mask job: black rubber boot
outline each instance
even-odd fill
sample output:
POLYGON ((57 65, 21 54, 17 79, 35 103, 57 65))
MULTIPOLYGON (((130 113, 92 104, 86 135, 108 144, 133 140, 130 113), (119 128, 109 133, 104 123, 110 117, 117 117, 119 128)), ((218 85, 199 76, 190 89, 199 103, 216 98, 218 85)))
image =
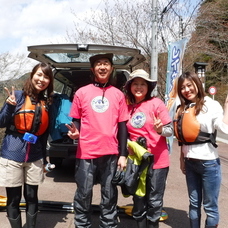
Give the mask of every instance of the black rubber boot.
POLYGON ((8 217, 8 219, 11 225, 11 228, 22 228, 21 214, 20 216, 20 213, 16 219, 15 219, 8 217))
POLYGON ((147 220, 145 217, 144 219, 139 221, 137 219, 137 227, 140 228, 147 228, 147 220))
POLYGON ((27 228, 35 228, 37 216, 38 212, 36 212, 36 213, 32 215, 28 212, 26 214, 26 222, 27 228))
POLYGON ((147 222, 147 228, 159 228, 159 220, 155 222, 153 222, 149 220, 147 222))

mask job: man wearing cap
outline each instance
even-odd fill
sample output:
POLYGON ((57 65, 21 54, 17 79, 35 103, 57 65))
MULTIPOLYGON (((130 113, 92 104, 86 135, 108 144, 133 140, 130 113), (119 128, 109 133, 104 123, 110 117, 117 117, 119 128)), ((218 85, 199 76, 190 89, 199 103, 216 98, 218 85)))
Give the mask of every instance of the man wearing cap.
POLYGON ((90 218, 91 214, 92 190, 95 183, 100 183, 101 187, 101 200, 100 207, 101 211, 99 228, 110 228, 117 227, 117 190, 116 185, 112 184, 113 177, 117 169, 123 170, 126 166, 126 158, 128 154, 126 146, 127 138, 127 133, 126 122, 128 118, 127 107, 123 93, 121 91, 110 84, 110 78, 113 71, 113 54, 100 54, 90 57, 91 68, 94 78, 92 83, 77 90, 74 97, 70 113, 70 116, 74 118, 73 125, 67 125, 69 130, 68 135, 73 139, 79 138, 78 146, 76 156, 76 162, 75 177, 77 188, 74 199, 75 221, 75 227, 80 228, 92 227, 90 218))

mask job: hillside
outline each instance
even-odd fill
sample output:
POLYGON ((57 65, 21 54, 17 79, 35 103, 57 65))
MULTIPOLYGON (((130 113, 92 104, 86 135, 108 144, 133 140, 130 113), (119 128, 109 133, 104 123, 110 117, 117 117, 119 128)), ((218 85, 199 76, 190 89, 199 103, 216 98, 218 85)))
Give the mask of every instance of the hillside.
MULTIPOLYGON (((1 81, 0 86, 0 108, 1 108, 7 96, 7 94, 4 89, 4 87, 6 87, 10 89, 12 87, 10 86, 15 86, 16 91, 17 90, 21 90, 24 84, 25 80, 29 77, 29 73, 28 73, 24 75, 18 79, 13 80, 13 79, 11 80, 1 81)), ((4 135, 5 129, 6 128, 0 128, 0 144, 1 146, 1 142, 4 135)))
POLYGON ((4 87, 6 87, 10 89, 14 85, 16 90, 21 90, 24 84, 25 80, 29 77, 29 73, 27 73, 25 74, 18 79, 12 80, 14 79, 9 80, 1 81, 0 86, 0 107, 2 107, 3 103, 5 100, 7 96, 7 94, 4 89, 4 87))

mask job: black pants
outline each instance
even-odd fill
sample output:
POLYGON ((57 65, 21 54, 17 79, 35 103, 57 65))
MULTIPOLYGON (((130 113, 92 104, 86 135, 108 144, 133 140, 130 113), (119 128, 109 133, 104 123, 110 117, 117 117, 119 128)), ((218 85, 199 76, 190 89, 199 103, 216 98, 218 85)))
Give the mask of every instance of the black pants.
POLYGON ((101 200, 100 207, 101 211, 100 218, 100 228, 117 228, 117 190, 116 186, 111 183, 116 170, 117 164, 117 155, 107 155, 99 158, 93 159, 76 159, 75 179, 77 186, 77 188, 74 199, 75 221, 76 228, 87 228, 91 227, 91 207, 93 191, 92 190, 95 183, 100 183, 101 187, 101 200))
MULTIPOLYGON (((15 219, 17 218, 20 213, 20 209, 19 207, 21 199, 22 193, 22 186, 18 186, 20 187, 8 187, 6 188, 7 198, 7 213, 8 217, 15 219)), ((26 203, 26 212, 28 212, 32 215, 36 213, 38 210, 38 195, 37 197, 38 189, 38 185, 32 185, 24 184, 24 196, 26 203)))
POLYGON ((163 204, 163 198, 165 190, 166 185, 166 181, 169 169, 169 167, 161 169, 152 169, 148 170, 148 173, 146 181, 146 194, 144 197, 140 197, 136 195, 133 196, 134 205, 133 208, 133 217, 137 220, 139 221, 146 217, 149 221, 155 222, 159 220, 161 215, 163 204))

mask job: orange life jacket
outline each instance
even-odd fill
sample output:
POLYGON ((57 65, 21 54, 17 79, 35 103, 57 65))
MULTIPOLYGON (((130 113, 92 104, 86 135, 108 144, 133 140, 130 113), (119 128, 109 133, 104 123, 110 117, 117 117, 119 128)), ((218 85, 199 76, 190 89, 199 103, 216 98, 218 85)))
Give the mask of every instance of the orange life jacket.
POLYGON ((183 111, 181 115, 177 116, 178 114, 178 110, 173 122, 174 128, 174 133, 176 137, 180 143, 188 145, 195 144, 199 144, 208 142, 212 143, 214 147, 217 147, 215 140, 216 136, 216 131, 213 133, 202 132, 200 129, 200 124, 196 118, 195 111, 195 103, 192 103, 183 111))
POLYGON ((15 127, 18 132, 23 133, 28 132, 38 136, 41 135, 47 130, 49 121, 48 114, 48 112, 45 106, 45 102, 44 101, 40 101, 40 103, 34 104, 32 102, 29 96, 25 96, 25 101, 20 110, 15 114, 14 119, 14 123, 15 127))

